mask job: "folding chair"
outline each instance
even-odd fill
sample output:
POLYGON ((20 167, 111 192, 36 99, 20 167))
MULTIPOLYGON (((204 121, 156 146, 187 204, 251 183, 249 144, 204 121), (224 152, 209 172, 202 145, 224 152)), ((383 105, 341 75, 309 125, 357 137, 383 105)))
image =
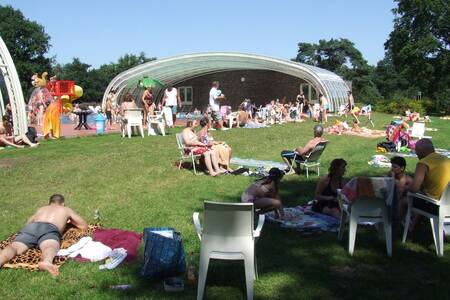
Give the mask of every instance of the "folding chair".
POLYGON ((294 160, 294 161, 297 165, 298 170, 299 169, 300 171, 302 167, 306 169, 306 175, 308 179, 309 177, 309 168, 317 167, 317 175, 320 176, 320 158, 327 145, 328 141, 321 141, 323 142, 319 142, 309 154, 305 156, 301 156, 297 153, 295 153, 294 160))
POLYGON ((184 160, 188 160, 192 162, 194 173, 196 175, 201 175, 196 173, 196 160, 200 158, 203 155, 199 154, 193 154, 193 153, 190 149, 185 146, 182 133, 177 133, 176 136, 177 145, 180 152, 179 171, 181 168, 182 163, 184 160))

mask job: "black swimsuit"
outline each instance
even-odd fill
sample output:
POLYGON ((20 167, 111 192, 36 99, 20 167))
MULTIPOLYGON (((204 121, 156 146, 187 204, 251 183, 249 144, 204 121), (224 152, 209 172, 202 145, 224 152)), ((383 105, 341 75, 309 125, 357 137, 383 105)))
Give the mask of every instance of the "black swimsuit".
MULTIPOLYGON (((319 200, 313 203, 312 210, 315 212, 322 213, 323 209, 326 207, 330 209, 337 208, 339 208, 339 205, 337 201, 331 200, 319 200)), ((323 196, 331 196, 335 198, 337 197, 337 192, 332 190, 331 183, 331 178, 329 178, 329 181, 327 186, 322 193, 323 196)), ((342 183, 340 181, 339 183, 339 187, 342 187, 342 183)))

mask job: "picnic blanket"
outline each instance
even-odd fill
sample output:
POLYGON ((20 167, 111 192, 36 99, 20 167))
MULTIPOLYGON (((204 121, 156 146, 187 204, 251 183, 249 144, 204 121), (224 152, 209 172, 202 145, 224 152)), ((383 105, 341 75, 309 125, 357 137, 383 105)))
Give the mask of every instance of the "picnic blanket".
POLYGON ((310 205, 303 205, 305 206, 288 207, 284 209, 284 216, 283 220, 277 219, 274 212, 270 212, 266 214, 266 217, 269 222, 276 223, 280 224, 280 227, 294 229, 305 234, 311 234, 317 232, 325 232, 327 231, 336 232, 339 226, 339 220, 331 216, 326 215, 318 213, 312 211, 310 205))
POLYGON ((347 130, 342 132, 343 135, 355 136, 369 138, 376 138, 385 137, 386 134, 385 131, 379 130, 370 129, 362 128, 362 131, 360 132, 356 132, 351 130, 347 130))
MULTIPOLYGON (((7 263, 3 265, 4 268, 23 269, 27 269, 33 271, 38 270, 38 264, 41 259, 41 251, 37 248, 27 249, 27 251, 21 255, 17 256, 11 260, 7 263)), ((91 236, 94 230, 100 227, 99 225, 95 225, 91 224, 87 231, 82 231, 76 228, 72 227, 66 230, 62 237, 61 242, 61 249, 67 249, 72 245, 76 243, 83 237, 87 236, 91 236)), ((4 249, 13 241, 17 234, 13 234, 5 240, 0 243, 0 249, 4 249)), ((57 256, 54 260, 54 264, 60 266, 66 262, 67 257, 57 256)))
POLYGON ((272 127, 269 125, 254 123, 247 123, 242 127, 241 128, 251 129, 260 128, 268 128, 272 127))
POLYGON ((232 157, 229 164, 245 166, 246 167, 259 168, 263 167, 265 169, 269 169, 273 167, 280 168, 278 169, 284 170, 288 168, 288 166, 284 163, 277 162, 273 161, 268 161, 252 159, 248 159, 236 157, 232 157))

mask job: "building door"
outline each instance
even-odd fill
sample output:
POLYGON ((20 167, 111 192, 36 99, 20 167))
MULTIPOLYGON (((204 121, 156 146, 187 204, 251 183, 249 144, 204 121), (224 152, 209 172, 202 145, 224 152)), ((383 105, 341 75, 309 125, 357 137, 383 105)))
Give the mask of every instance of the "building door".
POLYGON ((301 83, 300 85, 300 89, 304 94, 306 98, 307 99, 311 102, 315 102, 318 101, 318 94, 316 90, 311 84, 307 83, 301 83))
POLYGON ((188 106, 192 105, 193 101, 193 90, 191 86, 181 86, 183 87, 179 87, 180 98, 182 106, 188 106))

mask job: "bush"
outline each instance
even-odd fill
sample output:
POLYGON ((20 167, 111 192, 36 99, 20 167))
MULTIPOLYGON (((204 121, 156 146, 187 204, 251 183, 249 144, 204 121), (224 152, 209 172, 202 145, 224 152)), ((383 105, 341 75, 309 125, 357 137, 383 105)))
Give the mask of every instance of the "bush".
POLYGON ((434 107, 433 102, 429 99, 424 99, 416 100, 418 99, 400 98, 390 100, 380 100, 375 103, 374 110, 391 114, 398 114, 403 115, 407 109, 413 112, 417 112, 423 115, 428 114, 432 112, 434 107))

